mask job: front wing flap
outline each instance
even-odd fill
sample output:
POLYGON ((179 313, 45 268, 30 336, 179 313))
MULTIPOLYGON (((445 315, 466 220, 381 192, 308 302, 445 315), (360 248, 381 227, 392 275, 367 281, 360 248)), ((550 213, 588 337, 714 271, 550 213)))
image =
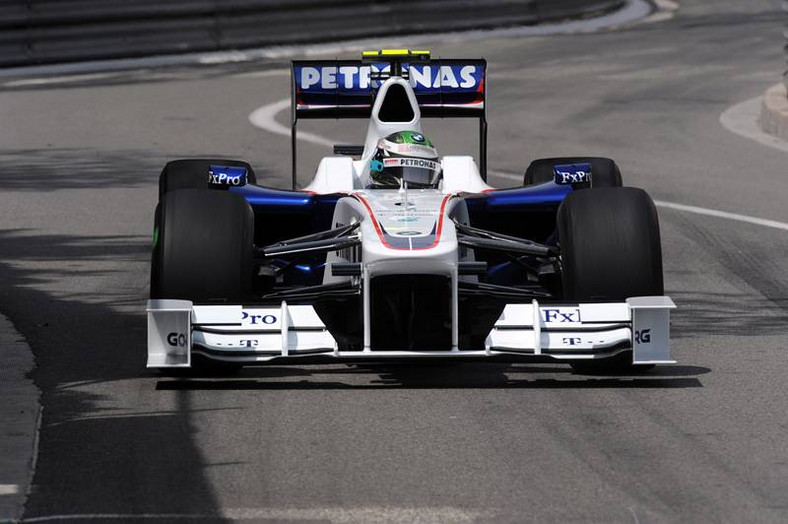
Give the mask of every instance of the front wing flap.
POLYGON ((612 351, 632 348, 634 364, 673 363, 670 348, 670 310, 676 307, 669 297, 657 296, 652 297, 635 297, 619 303, 585 303, 574 305, 539 305, 536 300, 529 304, 508 304, 486 339, 485 345, 488 350, 503 351, 531 352, 536 355, 548 355, 556 358, 573 360, 609 357, 612 351))
POLYGON ((465 349, 410 351, 377 351, 373 348, 353 351, 341 350, 311 305, 289 305, 284 301, 277 307, 246 307, 238 305, 205 306, 182 300, 149 300, 148 305, 148 368, 190 367, 192 354, 200 354, 217 360, 251 363, 318 355, 353 359, 438 357, 484 357, 506 355, 545 357, 564 360, 576 360, 606 358, 631 348, 634 364, 673 363, 670 346, 670 310, 676 306, 668 296, 630 298, 624 302, 559 305, 541 305, 537 302, 508 304, 487 337, 484 349, 465 349))

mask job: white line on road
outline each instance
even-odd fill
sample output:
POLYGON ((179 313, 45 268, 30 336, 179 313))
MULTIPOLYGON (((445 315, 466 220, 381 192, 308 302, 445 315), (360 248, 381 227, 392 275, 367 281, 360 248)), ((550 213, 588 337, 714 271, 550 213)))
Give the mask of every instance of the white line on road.
POLYGON ((35 78, 10 81, 3 84, 4 87, 30 87, 55 84, 71 83, 96 80, 108 78, 116 76, 116 73, 92 73, 90 74, 81 74, 69 75, 41 78, 35 78))
MULTIPOLYGON (((290 128, 276 121, 276 115, 290 107, 290 102, 287 98, 274 103, 263 106, 252 112, 248 117, 252 125, 269 132, 289 137, 291 132, 290 128)), ((326 138, 311 133, 303 132, 298 132, 298 139, 304 141, 331 148, 333 147, 333 142, 326 138)))
MULTIPOLYGON (((754 217, 746 215, 728 212, 695 206, 687 205, 665 201, 655 200, 655 205, 659 207, 672 209, 685 212, 737 221, 767 227, 788 231, 788 223, 754 217)), ((521 182, 523 179, 523 175, 519 175, 496 171, 488 171, 489 175, 510 180, 521 182)))
POLYGON ((765 219, 734 213, 675 203, 656 200, 655 203, 658 207, 668 208, 686 212, 732 220, 767 227, 788 231, 788 223, 765 219))
POLYGON ((723 127, 736 134, 773 148, 788 152, 788 142, 782 140, 774 136, 764 132, 760 127, 758 122, 761 112, 763 97, 757 97, 734 105, 729 108, 721 114, 719 120, 723 127))
POLYGON ((524 176, 516 174, 488 169, 488 175, 509 180, 515 181, 522 184, 524 180, 524 176))
POLYGON ((675 15, 675 12, 680 8, 677 2, 673 0, 653 0, 657 8, 657 11, 650 15, 641 22, 647 24, 662 22, 672 19, 675 15))
POLYGON ((268 521, 322 521, 344 523, 380 522, 406 523, 415 522, 475 522, 481 520, 489 520, 494 514, 493 512, 451 507, 419 507, 369 506, 367 507, 333 507, 300 509, 296 508, 220 508, 217 514, 179 514, 175 513, 165 514, 146 513, 134 514, 76 514, 48 515, 23 519, 20 522, 27 523, 63 521, 112 520, 161 520, 165 521, 182 520, 213 520, 218 519, 268 521))
POLYGON ((246 72, 234 74, 232 78, 261 78, 275 76, 281 76, 290 74, 290 69, 273 69, 271 70, 267 70, 246 72))
MULTIPOLYGON (((659 207, 672 209, 680 211, 730 220, 766 227, 788 231, 788 223, 718 210, 658 200, 654 203, 659 207)), ((256 127, 272 133, 290 137, 290 128, 279 123, 276 119, 277 114, 290 107, 289 99, 285 99, 260 107, 249 115, 249 121, 256 127)), ((310 133, 298 133, 298 139, 329 148, 333 147, 333 142, 325 137, 310 133)), ((489 170, 489 175, 495 177, 514 181, 522 183, 523 176, 511 173, 489 170)), ((772 136, 776 140, 788 151, 788 146, 772 136)))
POLYGON ((0 495, 14 495, 19 493, 19 486, 16 484, 0 484, 0 495))

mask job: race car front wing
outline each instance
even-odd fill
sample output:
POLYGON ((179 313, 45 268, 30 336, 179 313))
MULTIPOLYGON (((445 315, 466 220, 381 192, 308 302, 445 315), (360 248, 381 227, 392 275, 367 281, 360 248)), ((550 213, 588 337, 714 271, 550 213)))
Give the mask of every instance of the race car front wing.
POLYGON ((564 360, 582 360, 606 358, 631 349, 634 364, 654 364, 673 363, 670 345, 670 310, 676 306, 668 296, 632 297, 618 303, 542 304, 537 302, 508 304, 486 338, 484 349, 469 350, 455 347, 449 350, 393 351, 366 347, 361 350, 342 350, 311 305, 288 305, 285 300, 277 307, 246 307, 239 305, 196 305, 186 300, 150 300, 147 307, 148 327, 148 368, 189 368, 194 354, 222 361, 250 364, 320 355, 337 359, 490 357, 495 356, 537 357, 564 360))

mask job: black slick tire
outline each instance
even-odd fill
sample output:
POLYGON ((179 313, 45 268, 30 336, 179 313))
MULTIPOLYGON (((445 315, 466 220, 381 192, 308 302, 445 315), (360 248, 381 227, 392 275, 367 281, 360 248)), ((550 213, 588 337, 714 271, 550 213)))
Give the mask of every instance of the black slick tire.
POLYGON ((161 201, 166 193, 182 189, 208 189, 208 173, 211 165, 242 167, 247 170, 247 184, 256 185, 256 177, 253 170, 249 164, 243 161, 224 159, 182 159, 168 162, 161 172, 159 180, 159 200, 161 201))
MULTIPOLYGON (((664 295, 661 247, 657 212, 652 200, 645 191, 635 188, 613 187, 572 192, 559 207, 557 219, 561 251, 563 298, 569 302, 621 301, 634 296, 664 295)), ((577 372, 610 373, 642 371, 654 366, 631 366, 631 353, 625 353, 617 358, 572 363, 577 372)))
POLYGON ((196 303, 238 303, 249 297, 252 289, 254 224, 254 215, 250 206, 242 196, 227 192, 184 189, 167 193, 157 210, 158 229, 154 236, 155 241, 151 272, 151 298, 190 300, 196 303))
MULTIPOLYGON (((250 296, 252 287, 253 260, 254 218, 252 209, 242 196, 222 191, 208 191, 193 189, 183 189, 167 193, 156 208, 150 294, 151 298, 185 299, 198 303, 238 303, 250 296)), ((163 370, 162 376, 224 375, 237 373, 244 366, 237 364, 203 359, 196 355, 190 370, 163 370)))

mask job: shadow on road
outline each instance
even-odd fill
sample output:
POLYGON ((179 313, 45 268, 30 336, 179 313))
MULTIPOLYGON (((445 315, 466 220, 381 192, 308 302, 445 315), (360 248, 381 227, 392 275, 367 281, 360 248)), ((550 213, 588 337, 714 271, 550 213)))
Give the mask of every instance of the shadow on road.
POLYGON ((528 366, 479 363, 463 364, 445 366, 431 365, 427 366, 407 364, 395 365, 359 365, 345 369, 328 369, 284 366, 247 368, 237 377, 213 377, 209 378, 187 377, 160 380, 155 387, 159 390, 320 390, 447 389, 644 389, 696 388, 704 386, 697 377, 710 372, 708 368, 696 366, 665 366, 643 374, 615 376, 589 376, 573 374, 568 366, 528 366), (345 375, 347 379, 325 380, 324 375, 345 375))
MULTIPOLYGON (((66 189, 112 189, 140 187, 157 183, 159 173, 167 161, 177 158, 195 158, 194 154, 183 153, 164 156, 140 149, 130 149, 119 151, 106 151, 78 148, 47 148, 37 149, 0 150, 3 166, 0 176, 0 182, 4 191, 29 191, 39 193, 48 193, 66 189)), ((259 180, 268 180, 281 176, 281 173, 273 173, 258 164, 254 168, 259 180)), ((198 156, 204 158, 232 158, 232 155, 208 151, 198 156)))
POLYGON ((31 345, 37 365, 32 377, 42 392, 43 413, 37 466, 24 518, 54 515, 197 513, 203 515, 218 515, 219 507, 205 473, 204 459, 194 441, 193 408, 189 392, 180 391, 159 400, 163 405, 147 405, 130 385, 144 373, 145 353, 144 301, 147 293, 147 273, 136 269, 147 264, 151 247, 148 237, 94 237, 75 235, 42 235, 26 230, 0 231, 0 305, 31 345))
POLYGON ((151 152, 143 150, 128 150, 120 152, 111 152, 77 148, 48 148, 40 149, 0 150, 0 156, 3 160, 4 169, 0 176, 5 191, 21 191, 50 192, 67 189, 125 188, 152 184, 163 163, 161 158, 152 158, 151 152))

